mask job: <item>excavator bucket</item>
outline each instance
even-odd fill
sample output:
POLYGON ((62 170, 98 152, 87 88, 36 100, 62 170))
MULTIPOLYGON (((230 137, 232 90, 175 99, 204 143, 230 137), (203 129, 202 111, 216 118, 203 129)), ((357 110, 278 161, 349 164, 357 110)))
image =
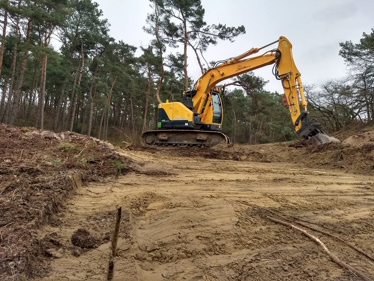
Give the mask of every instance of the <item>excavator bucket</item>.
POLYGON ((341 141, 336 138, 328 135, 324 133, 319 133, 315 135, 311 137, 310 137, 309 141, 310 140, 312 144, 317 145, 329 143, 341 143, 339 142, 341 141))
POLYGON ((336 138, 328 135, 324 130, 320 124, 316 122, 311 122, 304 120, 304 122, 302 126, 297 133, 300 139, 304 139, 309 141, 314 145, 318 145, 330 143, 340 143, 340 141, 336 138))

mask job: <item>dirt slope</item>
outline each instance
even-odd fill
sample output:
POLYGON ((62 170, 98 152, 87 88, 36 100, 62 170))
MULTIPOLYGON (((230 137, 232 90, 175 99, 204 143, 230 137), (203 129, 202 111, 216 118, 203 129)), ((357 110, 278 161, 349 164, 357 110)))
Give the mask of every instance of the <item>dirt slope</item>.
POLYGON ((14 127, 0 124, 0 280, 27 280, 33 276, 37 276, 45 271, 45 253, 35 231, 45 223, 55 225, 59 223, 53 215, 65 206, 65 200, 74 194, 76 188, 88 182, 98 181, 111 175, 113 176, 131 169, 132 161, 116 153, 111 145, 95 139, 68 132, 57 134, 47 131, 42 131, 31 128, 14 127))
POLYGON ((363 280, 360 276, 338 265, 312 240, 299 231, 275 221, 280 219, 298 226, 320 239, 339 258, 374 280, 373 214, 374 188, 374 144, 372 132, 349 138, 339 144, 312 147, 304 143, 290 143, 209 149, 145 149, 131 146, 125 150, 116 149, 98 140, 67 132, 59 134, 27 128, 19 128, 1 125, 0 130, 0 235, 0 280, 107 280, 115 218, 118 206, 122 208, 118 241, 114 258, 113 280, 363 280))

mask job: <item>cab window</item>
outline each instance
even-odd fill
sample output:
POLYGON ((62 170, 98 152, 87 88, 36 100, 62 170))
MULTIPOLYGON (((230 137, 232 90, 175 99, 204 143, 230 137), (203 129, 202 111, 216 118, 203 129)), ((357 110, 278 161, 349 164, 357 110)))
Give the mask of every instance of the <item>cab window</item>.
POLYGON ((221 100, 218 94, 213 94, 215 95, 212 95, 213 114, 213 118, 212 122, 214 123, 221 124, 222 120, 222 111, 221 100))

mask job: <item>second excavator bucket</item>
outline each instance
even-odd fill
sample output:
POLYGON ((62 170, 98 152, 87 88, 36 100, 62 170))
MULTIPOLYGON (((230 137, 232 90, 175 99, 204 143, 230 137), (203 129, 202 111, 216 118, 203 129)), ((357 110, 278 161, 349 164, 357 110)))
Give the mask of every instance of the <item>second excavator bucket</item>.
POLYGON ((310 122, 306 117, 303 121, 301 128, 297 131, 297 133, 300 139, 304 139, 309 141, 314 145, 318 145, 330 143, 340 143, 340 141, 336 138, 328 135, 324 130, 320 124, 316 122, 310 122))

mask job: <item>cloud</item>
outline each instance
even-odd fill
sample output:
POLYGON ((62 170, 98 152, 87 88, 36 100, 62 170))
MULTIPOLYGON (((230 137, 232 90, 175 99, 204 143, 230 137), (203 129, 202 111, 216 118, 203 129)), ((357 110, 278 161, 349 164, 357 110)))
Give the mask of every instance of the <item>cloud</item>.
POLYGON ((351 0, 341 1, 326 1, 326 5, 319 8, 313 15, 313 19, 317 21, 332 22, 330 21, 346 20, 355 16, 359 12, 358 1, 351 0))

